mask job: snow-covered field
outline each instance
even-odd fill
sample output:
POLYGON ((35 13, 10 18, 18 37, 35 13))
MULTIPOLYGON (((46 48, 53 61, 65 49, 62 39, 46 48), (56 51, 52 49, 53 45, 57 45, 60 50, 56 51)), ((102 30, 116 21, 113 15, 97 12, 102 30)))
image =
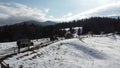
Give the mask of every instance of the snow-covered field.
MULTIPOLYGON (((16 68, 17 68, 21 66, 22 64, 23 68, 120 68, 120 36, 116 35, 115 37, 111 36, 107 37, 91 37, 82 39, 82 41, 76 38, 64 40, 54 43, 46 47, 42 48, 41 48, 37 50, 27 52, 18 54, 18 55, 12 57, 5 60, 3 60, 11 66, 9 67, 16 68)), ((11 45, 11 47, 15 47, 13 46, 11 45)), ((37 40, 36 43, 37 45, 37 40)), ((15 43, 10 43, 13 44, 15 43)), ((0 45, 2 45, 1 43, 0 45)))

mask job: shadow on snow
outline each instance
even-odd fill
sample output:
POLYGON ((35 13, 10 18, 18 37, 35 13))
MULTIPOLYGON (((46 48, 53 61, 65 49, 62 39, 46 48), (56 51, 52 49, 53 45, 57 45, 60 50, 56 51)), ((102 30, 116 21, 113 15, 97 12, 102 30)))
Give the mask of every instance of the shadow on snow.
POLYGON ((70 43, 66 43, 75 48, 76 48, 76 49, 81 51, 85 53, 86 54, 87 54, 94 58, 99 59, 108 59, 106 57, 107 55, 106 54, 92 48, 91 48, 81 45, 70 43))

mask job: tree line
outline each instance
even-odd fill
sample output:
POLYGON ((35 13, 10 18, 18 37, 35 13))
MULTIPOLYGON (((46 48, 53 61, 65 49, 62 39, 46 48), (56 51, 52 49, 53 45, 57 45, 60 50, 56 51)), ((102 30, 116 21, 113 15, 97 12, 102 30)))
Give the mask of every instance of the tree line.
POLYGON ((100 34, 101 32, 106 33, 118 32, 119 34, 120 30, 120 20, 118 17, 117 19, 102 17, 91 17, 91 18, 79 20, 76 20, 68 22, 64 22, 53 25, 45 26, 41 26, 33 23, 29 24, 25 23, 21 24, 8 25, 2 26, 0 28, 0 42, 6 42, 15 41, 19 39, 23 39, 27 38, 30 39, 34 39, 45 38, 50 37, 54 35, 56 35, 60 37, 63 37, 65 34, 66 33, 65 28, 69 28, 71 29, 73 27, 83 27, 82 35, 83 34, 88 34, 90 32, 94 34, 100 34))

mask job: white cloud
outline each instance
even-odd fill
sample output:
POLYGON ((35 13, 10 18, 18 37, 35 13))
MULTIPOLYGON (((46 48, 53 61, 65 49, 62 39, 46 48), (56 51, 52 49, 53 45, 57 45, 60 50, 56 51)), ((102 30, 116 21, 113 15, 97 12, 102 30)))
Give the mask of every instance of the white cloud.
POLYGON ((4 14, 0 14, 0 19, 4 19, 10 17, 8 15, 4 14))
POLYGON ((0 16, 0 25, 9 24, 13 23, 17 23, 29 20, 34 20, 45 21, 46 19, 46 17, 45 17, 49 10, 47 8, 44 13, 44 9, 43 11, 35 8, 31 8, 25 5, 20 4, 16 3, 13 3, 13 5, 11 4, 6 3, 8 4, 0 4, 0 13, 1 11, 0 16), (3 23, 1 23, 2 20, 3 23))
POLYGON ((120 16, 120 1, 113 3, 101 6, 87 11, 81 12, 83 13, 73 14, 69 14, 69 13, 66 15, 60 18, 56 18, 56 20, 54 17, 54 20, 59 21, 68 21, 80 19, 85 18, 92 17, 101 16, 99 17, 112 16, 120 16), (70 15, 70 16, 69 17, 69 15, 70 15))
MULTIPOLYGON (((98 7, 94 9, 89 10, 82 13, 78 14, 78 16, 82 15, 83 16, 89 17, 94 16, 110 16, 112 14, 113 15, 117 15, 115 16, 120 15, 119 11, 120 13, 120 0, 119 2, 105 5, 98 7)), ((77 15, 76 14, 76 16, 77 16, 77 15)))
POLYGON ((50 9, 48 8, 43 11, 46 13, 48 13, 50 9))
POLYGON ((57 17, 52 16, 48 16, 47 14, 47 12, 48 14, 50 9, 48 8, 43 9, 45 10, 40 10, 36 8, 31 8, 25 5, 16 3, 11 3, 13 4, 8 3, 6 4, 0 3, 0 25, 9 24, 17 23, 29 20, 33 20, 44 21, 48 20, 57 21, 68 21, 80 19, 85 18, 97 16, 102 16, 100 17, 107 16, 120 16, 120 1, 116 2, 114 2, 110 4, 104 5, 90 10, 82 12, 83 13, 74 14, 70 12, 67 14, 61 17, 55 18, 57 17))

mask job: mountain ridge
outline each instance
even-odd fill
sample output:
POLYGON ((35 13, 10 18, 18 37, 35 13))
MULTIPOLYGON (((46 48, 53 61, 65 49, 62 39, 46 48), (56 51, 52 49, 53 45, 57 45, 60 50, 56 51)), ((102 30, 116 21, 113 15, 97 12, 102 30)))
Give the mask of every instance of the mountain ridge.
POLYGON ((29 20, 27 21, 22 22, 18 23, 15 24, 19 24, 29 24, 27 25, 32 24, 43 26, 46 26, 53 25, 57 24, 57 22, 51 21, 40 22, 35 20, 29 20))

